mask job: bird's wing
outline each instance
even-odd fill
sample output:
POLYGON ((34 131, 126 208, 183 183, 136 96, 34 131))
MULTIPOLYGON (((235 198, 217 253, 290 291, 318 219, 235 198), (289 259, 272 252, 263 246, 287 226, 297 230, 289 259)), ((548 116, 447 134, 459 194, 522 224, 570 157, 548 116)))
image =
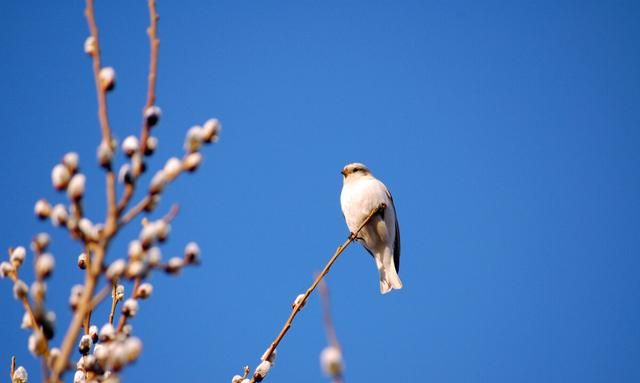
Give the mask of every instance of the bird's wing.
POLYGON ((397 216, 397 212, 394 205, 393 199, 391 195, 388 190, 386 192, 388 197, 391 202, 391 207, 393 208, 395 217, 395 231, 394 254, 394 263, 396 271, 399 273, 400 259, 401 246, 400 233, 399 225, 397 216))

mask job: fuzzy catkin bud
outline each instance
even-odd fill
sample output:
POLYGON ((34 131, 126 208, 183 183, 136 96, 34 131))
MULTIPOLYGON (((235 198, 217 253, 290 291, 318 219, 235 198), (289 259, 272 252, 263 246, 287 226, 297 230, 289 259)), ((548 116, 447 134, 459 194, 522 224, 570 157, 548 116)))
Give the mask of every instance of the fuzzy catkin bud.
POLYGON ((126 277, 131 279, 136 278, 140 278, 144 277, 147 273, 147 267, 143 262, 139 261, 130 261, 127 266, 125 272, 126 277))
POLYGON ((200 262, 200 249, 197 243, 193 242, 189 242, 185 247, 184 254, 184 259, 187 264, 199 264, 200 262))
POLYGON ((114 68, 110 67, 105 67, 100 70, 99 75, 99 79, 101 87, 106 91, 110 91, 110 90, 114 89, 116 80, 116 74, 114 68))
POLYGON ((138 304, 137 300, 130 298, 124 302, 122 309, 122 313, 127 317, 133 317, 137 314, 138 310, 138 304))
POLYGON ((167 161, 163 169, 165 174, 168 181, 172 180, 179 175, 179 174, 182 169, 182 165, 181 161, 177 158, 176 157, 172 157, 167 160, 167 161))
POLYGON ((152 223, 147 223, 142 229, 139 236, 139 240, 143 248, 146 249, 150 247, 157 238, 158 234, 156 228, 156 226, 152 223))
POLYGON ((129 164, 123 164, 120 169, 118 173, 118 179, 120 183, 127 184, 133 184, 135 180, 135 177, 133 173, 129 164))
POLYGON ((152 294, 153 290, 153 286, 149 283, 142 283, 137 289, 135 294, 136 298, 145 299, 149 297, 152 294))
POLYGON ((153 224, 155 227, 157 237, 160 242, 162 242, 166 240, 171 230, 171 225, 166 222, 167 221, 160 219, 162 220, 155 221, 153 224))
POLYGON ((20 280, 16 280, 14 284, 13 289, 13 293, 15 298, 19 300, 25 299, 28 295, 29 289, 27 285, 24 281, 20 280))
POLYGON ((15 267, 10 263, 5 261, 0 263, 0 277, 3 277, 1 278, 7 277, 11 275, 15 272, 15 267))
POLYGON ((131 157, 139 148, 139 143, 138 138, 132 135, 126 137, 124 141, 122 143, 122 149, 123 151, 126 156, 131 157))
POLYGON ((88 36, 90 37, 87 37, 84 43, 84 52, 89 55, 92 56, 97 53, 97 46, 96 39, 92 36, 88 36))
POLYGON ((45 339, 41 332, 38 331, 31 334, 28 339, 28 348, 31 353, 35 356, 39 356, 45 353, 47 348, 47 344, 45 339))
POLYGON ((95 356, 97 363, 103 367, 105 366, 107 360, 109 355, 109 350, 104 344, 100 343, 95 345, 93 353, 94 357, 95 356))
POLYGON ((83 196, 85 191, 86 177, 82 174, 75 174, 71 179, 68 185, 67 189, 67 193, 69 198, 74 201, 80 200, 83 196))
POLYGON ((158 140, 157 138, 153 136, 149 136, 146 143, 145 152, 144 154, 148 156, 154 153, 157 148, 158 144, 158 140))
POLYGON ((80 301, 80 299, 84 291, 84 289, 83 285, 75 284, 71 289, 69 300, 69 304, 71 308, 75 311, 80 301))
POLYGON ((258 366, 255 371, 254 376, 255 381, 259 382, 263 380, 265 378, 269 371, 271 367, 271 363, 268 361, 262 361, 258 366))
POLYGON ((78 348, 79 352, 83 355, 87 355, 89 352, 93 343, 92 340, 91 336, 87 335, 83 335, 80 340, 78 348))
POLYGON ((37 281, 33 282, 30 288, 30 292, 31 296, 34 301, 40 301, 44 300, 46 294, 47 288, 45 283, 40 281, 37 281))
POLYGON ((124 298, 125 290, 124 285, 120 284, 118 284, 116 288, 116 294, 115 298, 119 301, 123 300, 124 298))
POLYGON ((10 258, 11 263, 17 268, 21 266, 23 263, 26 256, 26 251, 24 247, 20 246, 18 246, 11 251, 10 258))
POLYGON ((124 350, 128 361, 131 362, 135 361, 139 356, 142 350, 142 343, 139 338, 135 337, 130 337, 125 340, 124 345, 124 350))
POLYGON ((12 383, 27 383, 28 381, 28 375, 27 371, 23 366, 19 366, 14 372, 12 378, 12 383))
POLYGON ((32 251, 39 252, 45 251, 48 246, 50 242, 50 237, 47 233, 43 232, 36 234, 31 244, 32 251))
POLYGON ((62 162, 63 165, 66 166, 71 173, 75 173, 78 168, 79 162, 79 155, 75 152, 69 152, 64 155, 62 162))
POLYGON ((155 267, 159 265, 161 261, 162 257, 160 249, 157 247, 151 247, 147 252, 147 260, 149 267, 155 267))
POLYGON ((78 267, 83 270, 86 269, 87 265, 87 257, 86 253, 82 252, 78 257, 77 262, 78 267))
POLYGON ((183 165, 185 170, 191 172, 195 171, 199 166, 201 163, 203 158, 202 154, 198 152, 193 152, 195 153, 190 153, 184 160, 183 165))
POLYGON ((85 383, 86 381, 86 373, 82 370, 76 370, 75 375, 74 373, 73 383, 85 383))
POLYGON ((110 323, 106 323, 108 324, 103 325, 101 329, 100 328, 99 337, 101 342, 107 342, 112 341, 115 337, 115 330, 114 326, 110 323))
POLYGON ((303 301, 305 294, 299 294, 295 299, 292 305, 292 307, 293 309, 296 305, 301 304, 300 309, 306 304, 306 299, 303 301))
POLYGON ((213 118, 206 121, 202 128, 202 137, 204 142, 209 143, 213 142, 217 142, 219 138, 219 134, 221 130, 221 124, 217 119, 213 118))
POLYGON ((141 260, 143 255, 143 248, 140 241, 136 240, 134 240, 129 243, 128 250, 128 256, 130 260, 141 260))
POLYGON ((33 322, 31 316, 28 312, 24 312, 20 327, 23 329, 31 328, 33 326, 33 322))
POLYGON ((52 272, 54 268, 55 264, 55 260, 53 256, 49 253, 45 253, 37 257, 35 268, 36 274, 38 278, 42 279, 48 277, 52 272))
POLYGON ((99 331, 96 325, 92 325, 89 329, 89 336, 90 336, 92 341, 95 343, 99 340, 99 331))
POLYGON ((53 208, 50 215, 51 221, 54 226, 58 226, 63 225, 67 222, 68 217, 68 213, 64 205, 60 204, 56 204, 53 208))
POLYGON ((203 135, 202 128, 196 125, 192 127, 188 130, 186 135, 184 147, 186 152, 191 153, 197 151, 200 147, 203 141, 203 135))
POLYGON ((150 127, 150 128, 154 126, 158 123, 161 116, 161 109, 157 106, 154 105, 149 107, 144 111, 144 117, 146 121, 148 127, 150 127))
POLYGON ((175 274, 179 273, 179 272, 183 266, 183 259, 182 259, 178 257, 172 257, 168 262, 165 268, 165 271, 170 274, 175 274))
POLYGON ((47 363, 50 367, 54 365, 57 359, 60 355, 60 350, 61 349, 53 347, 55 348, 51 348, 49 352, 49 356, 47 359, 47 363))
POLYGON ((167 176, 164 170, 160 170, 155 173, 155 174, 152 179, 150 185, 150 190, 149 190, 151 194, 156 194, 162 192, 166 183, 167 183, 167 176))
POLYGON ((232 377, 231 383, 242 383, 243 379, 243 377, 239 375, 236 375, 232 377))
POLYGON ((343 368, 342 354, 340 348, 333 346, 328 346, 322 350, 320 357, 320 361, 322 369, 326 375, 330 376, 334 376, 342 374, 343 368))
POLYGON ((62 190, 66 188, 71 178, 71 173, 66 166, 61 164, 57 164, 52 170, 51 178, 54 188, 58 190, 62 190))
POLYGON ((43 219, 45 219, 49 217, 51 213, 51 206, 45 199, 41 199, 36 202, 36 203, 34 207, 34 212, 38 218, 43 219))
POLYGON ((112 263, 107 269, 106 274, 107 278, 113 282, 117 281, 122 275, 124 272, 126 267, 126 263, 123 259, 118 259, 112 263))
POLYGON ((113 156, 113 149, 111 145, 105 141, 102 141, 98 146, 96 154, 98 162, 101 166, 106 168, 110 166, 113 156))

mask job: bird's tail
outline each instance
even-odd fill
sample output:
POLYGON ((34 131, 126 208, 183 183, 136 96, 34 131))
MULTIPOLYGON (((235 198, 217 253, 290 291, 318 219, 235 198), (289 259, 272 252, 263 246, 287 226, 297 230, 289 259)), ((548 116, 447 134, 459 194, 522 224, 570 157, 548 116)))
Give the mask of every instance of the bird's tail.
POLYGON ((380 290, 383 295, 394 289, 401 289, 403 285, 396 270, 393 257, 393 250, 388 248, 382 252, 382 256, 376 256, 376 262, 380 275, 380 290))

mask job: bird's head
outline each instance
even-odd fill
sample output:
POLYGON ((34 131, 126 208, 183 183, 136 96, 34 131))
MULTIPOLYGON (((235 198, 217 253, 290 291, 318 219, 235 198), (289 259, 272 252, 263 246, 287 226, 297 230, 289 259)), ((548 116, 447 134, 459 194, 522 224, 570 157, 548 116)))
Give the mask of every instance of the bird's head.
POLYGON ((345 166, 341 172, 345 180, 363 176, 371 176, 371 173, 367 166, 361 163, 352 163, 345 166))

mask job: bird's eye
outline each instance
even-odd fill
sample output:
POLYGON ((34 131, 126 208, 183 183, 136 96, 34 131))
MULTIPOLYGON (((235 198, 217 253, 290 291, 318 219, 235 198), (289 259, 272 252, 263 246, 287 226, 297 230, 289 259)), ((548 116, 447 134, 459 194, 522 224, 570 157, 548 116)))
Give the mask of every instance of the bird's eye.
POLYGON ((358 168, 354 168, 353 171, 354 173, 359 171, 362 169, 358 168))

